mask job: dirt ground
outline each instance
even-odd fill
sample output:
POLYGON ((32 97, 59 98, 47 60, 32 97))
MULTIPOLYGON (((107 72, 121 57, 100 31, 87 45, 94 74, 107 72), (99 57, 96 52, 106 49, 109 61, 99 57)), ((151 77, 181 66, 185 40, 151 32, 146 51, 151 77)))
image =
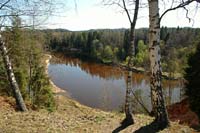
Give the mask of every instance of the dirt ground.
MULTIPOLYGON (((120 123, 124 118, 124 114, 117 112, 107 112, 100 110, 91 108, 80 104, 76 101, 73 100, 67 96, 60 95, 60 93, 64 93, 61 89, 52 84, 55 95, 56 103, 56 109, 53 113, 43 109, 35 111, 34 110, 30 110, 24 113, 16 111, 15 108, 15 102, 13 98, 7 97, 0 97, 0 133, 110 133, 116 131, 121 131, 121 133, 130 133, 134 132, 141 133, 150 133, 156 131, 151 130, 148 125, 153 121, 153 118, 145 115, 140 114, 134 115, 134 119, 135 123, 132 125, 125 128, 121 127, 120 123)), ((195 133, 194 130, 185 125, 180 125, 176 122, 171 122, 171 126, 159 132, 164 133, 195 133)), ((48 64, 48 60, 46 60, 46 64, 48 64)), ((47 59, 51 58, 49 56, 47 59)))

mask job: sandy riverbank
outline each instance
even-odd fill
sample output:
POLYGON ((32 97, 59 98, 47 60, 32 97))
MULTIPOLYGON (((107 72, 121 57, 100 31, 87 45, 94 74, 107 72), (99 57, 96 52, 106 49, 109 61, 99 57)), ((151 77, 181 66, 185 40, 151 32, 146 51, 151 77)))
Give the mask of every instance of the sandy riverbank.
MULTIPOLYGON (((58 87, 53 83, 51 79, 50 78, 50 82, 52 86, 53 92, 57 94, 58 93, 66 93, 68 95, 66 91, 65 90, 58 87)), ((47 54, 45 54, 45 66, 47 76, 48 74, 48 67, 50 63, 50 61, 52 57, 51 55, 47 54)))
MULTIPOLYGON (((14 131, 16 133, 38 132, 47 133, 55 133, 53 132, 65 133, 111 133, 120 126, 120 122, 125 118, 124 114, 116 112, 107 112, 96 109, 91 108, 80 104, 71 98, 60 95, 56 95, 59 97, 59 101, 56 100, 57 104, 57 109, 53 112, 49 112, 46 110, 42 109, 34 111, 35 110, 30 110, 24 113, 15 111, 13 107, 16 105, 14 98, 10 97, 0 97, 0 133, 10 133, 14 131)), ((134 132, 137 130, 142 129, 143 132, 150 132, 150 131, 147 125, 153 121, 153 118, 145 115, 140 114, 136 114, 134 117, 135 123, 132 125, 124 129, 120 132, 127 133, 134 132)), ((164 133, 196 133, 191 129, 188 126, 180 125, 176 122, 172 122, 171 127, 159 132, 164 133)), ((55 93, 65 92, 60 88, 56 86, 51 82, 53 89, 55 93)), ((48 67, 49 61, 51 57, 50 55, 45 55, 46 71, 48 67)))

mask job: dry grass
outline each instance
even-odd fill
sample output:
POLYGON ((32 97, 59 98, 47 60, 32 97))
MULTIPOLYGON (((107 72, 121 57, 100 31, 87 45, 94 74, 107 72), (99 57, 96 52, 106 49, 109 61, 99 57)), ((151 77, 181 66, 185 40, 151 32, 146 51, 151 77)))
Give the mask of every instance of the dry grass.
MULTIPOLYGON (((69 133, 111 133, 115 129, 120 126, 120 122, 124 119, 124 115, 120 113, 110 112, 106 112, 88 107, 82 105, 75 101, 63 96, 57 96, 57 111, 50 113, 45 110, 31 111, 25 113, 17 112, 13 109, 11 102, 14 102, 14 100, 6 100, 2 97, 0 97, 1 103, 0 101, 1 106, 0 111, 0 133, 30 133, 28 132, 35 133, 56 133, 54 132, 69 133)), ((135 124, 128 127, 121 132, 128 133, 133 132, 141 127, 145 126, 152 122, 153 118, 143 115, 134 115, 135 124)), ((173 126, 160 132, 167 133, 191 133, 195 131, 186 126, 180 125, 175 122, 170 124, 173 126)))
MULTIPOLYGON (((124 119, 124 114, 119 113, 115 112, 107 112, 92 108, 82 105, 66 96, 58 95, 59 91, 54 92, 58 94, 56 96, 57 110, 51 113, 46 110, 42 110, 34 111, 30 110, 26 113, 16 112, 14 109, 14 102, 13 98, 0 97, 0 133, 111 133, 115 129, 120 126, 120 122, 124 119)), ((153 118, 148 116, 142 115, 134 115, 135 124, 128 127, 121 131, 123 133, 130 133, 135 131, 149 124, 153 121, 153 118)), ((171 123, 171 127, 160 132, 164 133, 190 133, 195 132, 187 126, 180 125, 175 122, 171 123)), ((54 90, 58 90, 55 87, 54 85, 54 90)), ((48 62, 46 59, 46 65, 48 62)))

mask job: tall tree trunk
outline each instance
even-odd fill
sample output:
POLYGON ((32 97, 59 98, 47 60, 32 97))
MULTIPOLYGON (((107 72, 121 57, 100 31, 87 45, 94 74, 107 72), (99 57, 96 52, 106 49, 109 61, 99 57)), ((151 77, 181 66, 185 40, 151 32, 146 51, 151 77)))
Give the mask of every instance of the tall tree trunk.
POLYGON ((128 16, 130 23, 130 38, 129 43, 130 41, 130 48, 128 52, 129 57, 130 57, 128 62, 128 66, 129 70, 127 77, 127 82, 126 93, 125 110, 126 118, 127 122, 131 123, 135 123, 134 122, 132 114, 131 98, 132 88, 132 72, 130 68, 132 63, 132 59, 135 55, 136 54, 135 39, 135 28, 137 20, 139 7, 139 0, 136 0, 135 3, 135 9, 133 18, 133 22, 132 20, 131 22, 130 15, 127 10, 125 5, 125 1, 123 0, 124 6, 128 16))
POLYGON ((134 28, 133 28, 131 23, 130 37, 130 41, 129 39, 130 45, 129 52, 128 54, 130 58, 129 57, 128 64, 128 69, 129 69, 128 71, 126 85, 126 91, 125 106, 125 113, 127 122, 134 123, 132 111, 131 99, 132 87, 132 73, 131 69, 130 69, 133 64, 132 63, 132 59, 135 55, 135 48, 134 39, 135 41, 134 33, 135 35, 134 30, 134 28))
POLYGON ((152 102, 153 112, 155 116, 155 122, 158 123, 159 123, 159 128, 165 127, 169 125, 169 121, 168 116, 165 105, 163 95, 161 81, 161 72, 162 74, 161 65, 161 59, 160 42, 160 32, 159 13, 159 5, 158 0, 148 0, 149 4, 149 25, 150 23, 149 30, 149 51, 151 75, 150 82, 151 92, 151 96, 152 102))
POLYGON ((139 7, 139 0, 136 0, 135 3, 135 7, 133 21, 131 22, 130 35, 130 45, 131 47, 130 48, 131 50, 129 54, 131 56, 135 56, 136 55, 136 51, 135 36, 135 28, 137 20, 139 7))
POLYGON ((126 90, 125 105, 125 111, 126 119, 125 117, 126 123, 133 124, 134 122, 132 112, 131 98, 131 94, 132 90, 131 91, 132 87, 132 81, 131 83, 132 79, 132 71, 129 71, 127 77, 126 86, 126 90))
POLYGON ((12 67, 9 57, 7 54, 7 50, 4 42, 1 35, 0 36, 0 46, 1 56, 2 54, 4 64, 7 71, 8 80, 9 80, 12 91, 13 91, 17 106, 18 106, 19 110, 23 111, 27 111, 27 109, 21 94, 19 88, 19 87, 16 81, 12 67))
POLYGON ((136 51, 135 38, 135 26, 134 28, 132 23, 131 25, 130 34, 130 39, 129 43, 130 41, 130 46, 128 55, 132 58, 136 55, 136 51))

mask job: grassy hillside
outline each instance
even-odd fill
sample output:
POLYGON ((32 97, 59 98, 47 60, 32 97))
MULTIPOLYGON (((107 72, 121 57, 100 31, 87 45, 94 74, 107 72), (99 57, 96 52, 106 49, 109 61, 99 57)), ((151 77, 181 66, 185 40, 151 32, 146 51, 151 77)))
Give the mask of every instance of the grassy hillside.
MULTIPOLYGON (((120 122, 124 119, 124 114, 116 112, 107 112, 92 108, 82 105, 66 96, 62 95, 66 92, 64 92, 52 84, 53 90, 55 94, 56 102, 56 110, 53 112, 49 112, 46 110, 41 109, 39 110, 33 110, 29 109, 29 111, 25 113, 18 112, 14 109, 16 108, 14 99, 9 97, 0 97, 0 133, 30 133, 28 132, 35 133, 53 133, 57 132, 62 133, 110 133, 119 127, 120 127, 120 122)), ((126 128, 121 132, 128 133, 134 132, 139 129, 140 132, 153 132, 148 126, 154 119, 151 117, 140 114, 134 116, 135 124, 126 128)), ((174 133, 172 132, 181 133, 189 133, 195 131, 184 125, 180 125, 176 122, 172 122, 171 127, 159 132, 166 133, 174 133)), ((46 56, 46 65, 48 64, 49 56, 46 56)))
MULTIPOLYGON (((123 120, 124 116, 123 114, 114 112, 105 112, 100 110, 94 109, 81 105, 77 102, 61 95, 56 97, 57 99, 57 110, 51 113, 45 110, 39 110, 35 111, 31 110, 26 113, 16 112, 14 109, 14 101, 12 98, 8 98, 0 97, 0 133, 10 133, 17 132, 15 133, 40 132, 44 133, 49 132, 56 133, 54 132, 71 133, 82 133, 86 132, 91 133, 110 133, 115 129, 120 126, 120 122, 123 120)), ((138 129, 149 124, 154 119, 144 115, 135 115, 135 124, 128 127, 122 131, 128 133, 133 132, 138 129)), ((182 133, 186 133, 195 132, 187 126, 180 125, 175 122, 173 122, 171 127, 166 129, 160 132, 167 133, 171 132, 182 133)))

